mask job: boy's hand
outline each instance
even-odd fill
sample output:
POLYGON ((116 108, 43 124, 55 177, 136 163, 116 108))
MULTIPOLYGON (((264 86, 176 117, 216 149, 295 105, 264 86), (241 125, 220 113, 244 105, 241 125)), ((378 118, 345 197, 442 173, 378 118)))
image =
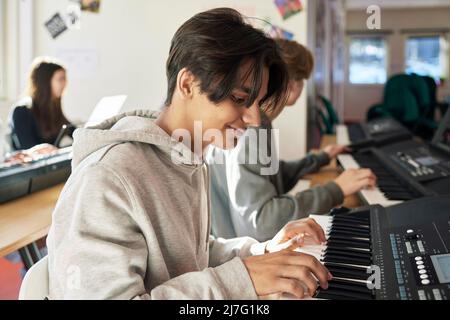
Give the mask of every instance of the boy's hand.
POLYGON ((337 177, 334 181, 341 189, 344 195, 347 196, 357 192, 364 188, 369 187, 374 187, 376 184, 376 177, 370 169, 346 169, 342 174, 337 177))
POLYGON ((304 243, 306 237, 310 237, 315 243, 319 244, 326 241, 325 233, 318 223, 314 219, 308 218, 302 219, 288 222, 275 236, 274 238, 267 243, 266 248, 266 252, 274 252, 279 251, 285 249, 293 250, 300 246, 304 243))
POLYGON ((317 279, 323 289, 328 289, 328 281, 332 279, 332 275, 329 272, 317 259, 310 255, 286 249, 275 253, 270 253, 262 255, 252 256, 242 259, 246 267, 252 280, 255 290, 258 296, 263 296, 276 293, 288 293, 303 299, 305 295, 313 296, 318 286, 317 279))
POLYGON ((323 150, 325 152, 329 155, 330 159, 332 159, 336 157, 338 155, 345 152, 349 152, 350 150, 350 148, 346 146, 342 145, 338 145, 334 144, 335 145, 330 145, 326 146, 323 150))

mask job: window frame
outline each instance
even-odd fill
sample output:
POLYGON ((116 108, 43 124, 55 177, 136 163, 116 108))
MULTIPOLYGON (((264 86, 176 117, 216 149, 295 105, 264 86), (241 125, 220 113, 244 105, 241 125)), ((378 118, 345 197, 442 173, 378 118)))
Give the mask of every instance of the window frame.
POLYGON ((449 33, 428 32, 426 33, 405 33, 403 41, 404 48, 403 53, 403 66, 402 70, 406 73, 407 63, 406 64, 407 58, 407 45, 408 39, 413 38, 422 38, 437 37, 441 38, 445 41, 446 45, 446 50, 444 62, 445 63, 444 67, 444 72, 447 82, 450 78, 450 40, 449 33))
POLYGON ((390 48, 388 35, 384 34, 352 34, 346 36, 346 62, 347 60, 346 67, 346 77, 345 81, 347 86, 354 86, 362 88, 365 87, 375 87, 384 86, 384 83, 352 83, 350 80, 350 67, 351 63, 350 48, 352 40, 364 38, 364 39, 371 38, 378 38, 383 40, 385 44, 385 48, 386 52, 385 55, 385 59, 386 81, 389 77, 390 73, 390 48))

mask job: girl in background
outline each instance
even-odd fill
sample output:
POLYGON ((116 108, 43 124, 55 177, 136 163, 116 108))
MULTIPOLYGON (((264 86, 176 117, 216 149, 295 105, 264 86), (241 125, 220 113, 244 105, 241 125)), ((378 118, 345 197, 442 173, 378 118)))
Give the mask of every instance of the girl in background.
POLYGON ((61 101, 67 82, 65 68, 60 64, 49 58, 39 57, 33 61, 29 77, 27 94, 28 98, 28 103, 19 103, 12 111, 10 118, 12 145, 15 150, 27 149, 43 143, 54 145, 63 125, 68 125, 70 128, 67 133, 71 136, 75 128, 70 123, 63 113, 61 101))

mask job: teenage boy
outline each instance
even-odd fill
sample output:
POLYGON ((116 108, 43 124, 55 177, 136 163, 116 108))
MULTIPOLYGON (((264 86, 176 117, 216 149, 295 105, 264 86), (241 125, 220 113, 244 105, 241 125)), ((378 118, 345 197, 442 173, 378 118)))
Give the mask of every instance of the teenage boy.
POLYGON ((216 237, 232 238, 242 236, 249 236, 261 241, 270 239, 289 221, 306 217, 311 213, 320 214, 326 213, 334 207, 343 203, 344 197, 357 192, 363 188, 375 185, 376 178, 369 169, 347 170, 333 181, 299 192, 294 195, 287 194, 303 175, 317 171, 347 149, 343 146, 330 145, 317 154, 311 153, 301 160, 287 162, 279 160, 271 138, 272 121, 283 111, 285 106, 293 106, 300 96, 305 82, 310 77, 313 67, 313 56, 309 50, 295 41, 276 39, 289 74, 288 95, 286 102, 262 114, 262 126, 249 129, 233 150, 225 150, 218 148, 210 148, 206 160, 210 164, 211 186, 212 232, 216 237), (251 154, 261 156, 255 161, 251 162, 251 154), (265 136, 269 137, 266 143, 262 140, 265 136), (266 164, 274 170, 263 170, 269 169, 266 164))
POLYGON ((168 81, 166 105, 162 112, 137 111, 119 115, 95 127, 77 130, 74 135, 72 173, 61 194, 54 212, 52 225, 48 237, 50 299, 89 299, 251 299, 274 293, 289 293, 299 297, 313 294, 318 284, 325 289, 332 276, 324 266, 312 256, 293 251, 308 237, 317 243, 325 241, 324 232, 314 220, 308 219, 288 223, 271 241, 262 244, 248 237, 227 240, 210 237, 209 199, 209 180, 207 168, 201 159, 203 151, 213 141, 204 141, 197 149, 200 124, 200 139, 209 130, 220 133, 214 137, 214 145, 231 148, 248 126, 260 124, 260 110, 278 104, 284 99, 287 85, 287 72, 274 41, 245 22, 240 14, 233 9, 219 8, 197 14, 182 25, 173 37, 166 68, 168 81))

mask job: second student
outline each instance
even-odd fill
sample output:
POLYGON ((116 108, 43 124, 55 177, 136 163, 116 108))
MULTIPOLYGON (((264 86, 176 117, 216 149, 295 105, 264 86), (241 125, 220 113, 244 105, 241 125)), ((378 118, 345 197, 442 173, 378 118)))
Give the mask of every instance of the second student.
POLYGON ((234 150, 225 150, 218 148, 210 148, 207 159, 211 174, 212 231, 215 236, 229 238, 240 236, 250 236, 260 241, 264 241, 273 237, 279 229, 289 221, 305 217, 312 213, 325 213, 336 206, 342 204, 344 197, 357 192, 363 188, 375 185, 376 178, 369 169, 353 170, 346 170, 335 180, 292 195, 287 194, 303 175, 317 171, 344 150, 344 146, 332 145, 316 154, 310 154, 300 160, 288 162, 278 160, 275 149, 270 140, 262 141, 261 131, 266 131, 269 137, 273 120, 283 111, 284 107, 294 105, 301 94, 305 80, 309 78, 313 68, 313 57, 309 50, 295 41, 276 39, 289 74, 288 95, 286 103, 262 114, 262 126, 249 128, 234 150), (263 174, 267 163, 279 170, 271 174, 263 174), (252 156, 258 157, 258 161, 251 163, 252 156), (270 159, 263 158, 266 154, 270 159))

